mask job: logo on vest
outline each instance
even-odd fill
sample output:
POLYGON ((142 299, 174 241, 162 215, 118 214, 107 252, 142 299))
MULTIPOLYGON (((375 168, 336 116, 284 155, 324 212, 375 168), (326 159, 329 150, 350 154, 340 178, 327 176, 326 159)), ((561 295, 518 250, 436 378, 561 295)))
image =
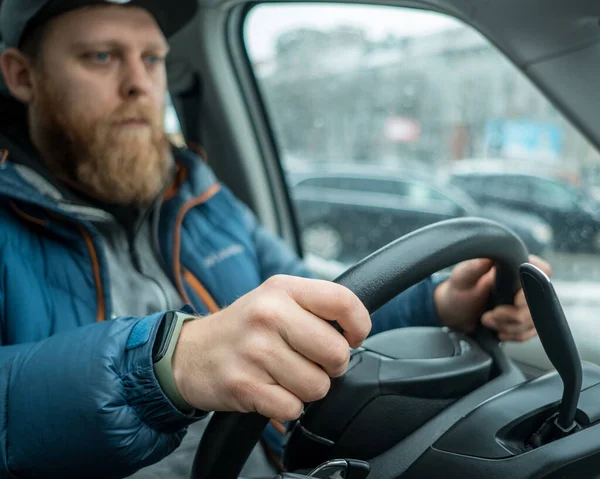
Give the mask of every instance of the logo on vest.
POLYGON ((236 244, 230 246, 215 253, 207 257, 204 261, 205 266, 209 268, 228 259, 233 256, 240 254, 244 251, 244 247, 240 244, 236 244))

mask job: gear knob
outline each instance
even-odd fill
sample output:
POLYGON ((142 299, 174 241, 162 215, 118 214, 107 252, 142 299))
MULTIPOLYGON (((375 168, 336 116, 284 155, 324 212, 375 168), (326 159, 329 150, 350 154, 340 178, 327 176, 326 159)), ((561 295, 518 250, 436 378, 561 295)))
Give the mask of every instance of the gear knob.
POLYGON ((560 376, 564 386, 562 400, 555 423, 564 433, 570 432, 576 427, 575 416, 581 390, 582 380, 582 368, 579 354, 556 292, 548 276, 538 268, 531 264, 526 263, 520 266, 520 276, 525 296, 536 328, 544 350, 560 376))

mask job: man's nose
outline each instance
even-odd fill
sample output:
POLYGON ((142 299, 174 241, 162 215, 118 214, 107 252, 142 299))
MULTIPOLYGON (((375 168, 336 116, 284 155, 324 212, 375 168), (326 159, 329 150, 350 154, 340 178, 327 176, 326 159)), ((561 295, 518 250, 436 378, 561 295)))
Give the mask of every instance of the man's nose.
POLYGON ((148 94, 151 89, 151 79, 146 64, 142 58, 129 58, 124 64, 124 69, 121 87, 121 93, 124 98, 129 98, 141 96, 148 94))

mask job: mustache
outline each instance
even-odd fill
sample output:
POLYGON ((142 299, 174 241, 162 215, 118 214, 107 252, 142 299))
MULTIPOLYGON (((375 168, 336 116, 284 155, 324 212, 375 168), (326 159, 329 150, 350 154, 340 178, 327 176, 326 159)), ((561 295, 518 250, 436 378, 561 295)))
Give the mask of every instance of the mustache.
POLYGON ((161 112, 157 112, 156 109, 149 105, 140 103, 128 103, 121 106, 116 110, 106 119, 107 123, 113 124, 117 124, 129 121, 142 121, 156 127, 160 126, 162 122, 162 116, 161 112))

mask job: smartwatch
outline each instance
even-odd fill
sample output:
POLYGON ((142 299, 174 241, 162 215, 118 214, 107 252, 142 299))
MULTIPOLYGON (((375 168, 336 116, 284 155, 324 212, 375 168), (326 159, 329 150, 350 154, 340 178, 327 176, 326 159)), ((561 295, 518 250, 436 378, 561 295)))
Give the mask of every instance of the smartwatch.
POLYGON ((182 413, 188 414, 193 412, 194 408, 186 402, 180 393, 176 385, 173 373, 172 364, 172 359, 180 334, 183 324, 187 321, 198 318, 181 312, 172 311, 165 314, 159 327, 153 349, 153 365, 156 378, 164 393, 174 406, 178 408, 182 413))

